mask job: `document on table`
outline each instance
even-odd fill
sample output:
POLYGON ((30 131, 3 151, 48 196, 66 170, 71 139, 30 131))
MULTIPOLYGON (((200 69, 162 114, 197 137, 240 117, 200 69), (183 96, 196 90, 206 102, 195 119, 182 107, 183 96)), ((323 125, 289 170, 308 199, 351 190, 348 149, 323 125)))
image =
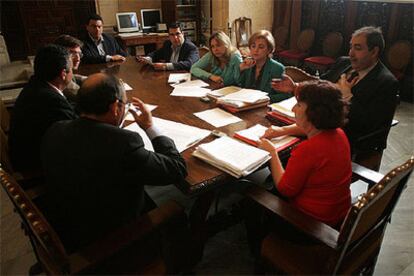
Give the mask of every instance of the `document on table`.
MULTIPOLYGON (((264 134, 267 129, 264 125, 257 124, 247 129, 246 129, 235 132, 234 137, 246 142, 255 146, 257 146, 261 136, 265 135, 264 134)), ((279 137, 273 138, 270 140, 274 145, 277 149, 279 151, 284 149, 300 141, 300 139, 296 137, 287 135, 284 135, 279 137)))
POLYGON ((203 97, 207 95, 207 93, 211 91, 211 90, 206 88, 200 87, 175 87, 171 94, 169 95, 174 96, 194 97, 203 97))
POLYGON ((195 116, 201 119, 214 126, 215 127, 221 127, 230 124, 243 121, 239 118, 219 108, 215 108, 213 109, 212 109, 200 112, 194 113, 195 116))
POLYGON ((180 153, 192 146, 209 135, 212 131, 188 125, 172 121, 154 117, 153 118, 154 125, 158 128, 162 130, 163 135, 170 137, 174 142, 177 148, 180 153))
MULTIPOLYGON (((209 130, 203 129, 168 120, 163 119, 155 117, 153 117, 153 122, 156 127, 162 131, 162 135, 164 135, 172 139, 176 145, 177 149, 180 153, 192 146, 209 135, 212 132, 209 130)), ((148 150, 154 151, 152 145, 152 144, 145 131, 140 128, 136 122, 124 128, 136 132, 140 134, 144 141, 145 147, 148 150)))
POLYGON ((193 155, 220 169, 221 169, 237 178, 248 175, 265 163, 271 158, 268 152, 246 144, 225 136, 217 139, 211 142, 199 145, 193 155))
POLYGON ((207 94, 211 95, 209 96, 218 97, 222 97, 232 93, 234 93, 242 89, 242 88, 235 86, 228 86, 220 89, 214 90, 213 90, 207 94))
MULTIPOLYGON (((125 109, 126 115, 125 119, 123 120, 130 121, 135 121, 134 117, 133 116, 129 111, 128 113, 129 109, 125 109)), ((157 105, 147 104, 145 104, 151 112, 158 107, 157 105)), ((140 114, 140 111, 137 113, 140 114)))
POLYGON ((172 73, 169 75, 168 82, 169 83, 179 83, 184 82, 191 81, 191 73, 172 73))
POLYGON ((238 91, 227 95, 226 95, 219 100, 228 101, 238 101, 248 103, 254 103, 265 100, 268 100, 268 93, 257 90, 249 89, 242 89, 238 91))
POLYGON ((178 84, 171 85, 176 88, 179 87, 206 87, 210 85, 201 80, 197 79, 195 80, 193 80, 185 82, 178 84))
POLYGON ((129 91, 134 89, 129 85, 127 83, 123 82, 123 84, 125 91, 129 91))
POLYGON ((296 97, 291 97, 291 98, 281 101, 280 102, 271 104, 270 107, 272 110, 277 112, 288 117, 289 118, 295 118, 295 115, 293 111, 292 110, 294 106, 297 102, 296 97))

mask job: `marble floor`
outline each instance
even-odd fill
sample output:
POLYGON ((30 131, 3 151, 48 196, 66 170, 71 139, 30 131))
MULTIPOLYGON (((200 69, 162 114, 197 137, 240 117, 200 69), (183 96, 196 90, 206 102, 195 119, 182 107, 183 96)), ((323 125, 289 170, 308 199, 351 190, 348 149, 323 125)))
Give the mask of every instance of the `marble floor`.
MULTIPOLYGON (((412 176, 393 214, 392 223, 388 226, 374 275, 414 275, 414 177, 412 176)), ((216 235, 207 242, 202 260, 194 269, 195 274, 253 274, 253 260, 249 253, 246 239, 246 235, 243 225, 238 224, 216 235)), ((20 228, 19 218, 13 211, 12 206, 4 191, 0 188, 1 199, 0 206, 1 210, 0 231, 0 275, 19 275, 28 274, 28 269, 35 261, 34 255, 29 242, 20 228)), ((401 122, 391 130, 380 171, 384 173, 408 159, 414 152, 414 104, 402 102, 398 108, 395 118, 401 122)), ((157 187, 149 190, 150 195, 159 203, 168 198, 173 198, 185 206, 191 205, 191 200, 186 199, 174 186, 168 187, 157 187)))

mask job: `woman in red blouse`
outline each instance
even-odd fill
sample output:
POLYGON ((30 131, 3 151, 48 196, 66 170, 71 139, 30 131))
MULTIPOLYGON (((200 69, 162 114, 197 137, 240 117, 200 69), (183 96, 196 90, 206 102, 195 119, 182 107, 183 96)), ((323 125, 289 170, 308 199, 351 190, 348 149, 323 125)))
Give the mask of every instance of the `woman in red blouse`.
POLYGON ((351 205, 350 186, 352 173, 350 147, 346 136, 341 128, 345 117, 344 104, 342 100, 340 91, 333 84, 326 81, 312 81, 299 86, 296 91, 297 104, 293 108, 297 125, 307 138, 293 150, 285 170, 282 166, 275 147, 268 139, 276 136, 274 129, 269 128, 261 141, 261 148, 269 151, 272 157, 270 164, 273 181, 278 192, 287 198, 296 207, 305 213, 333 227, 339 226, 351 205))

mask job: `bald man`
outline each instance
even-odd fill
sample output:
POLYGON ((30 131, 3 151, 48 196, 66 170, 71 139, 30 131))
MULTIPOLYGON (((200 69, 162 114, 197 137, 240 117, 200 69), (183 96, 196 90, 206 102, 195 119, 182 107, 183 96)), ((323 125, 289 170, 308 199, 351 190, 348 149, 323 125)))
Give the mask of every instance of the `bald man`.
POLYGON ((133 98, 132 103, 141 110, 141 114, 131 111, 137 124, 145 130, 151 140, 155 153, 144 149, 144 142, 139 134, 119 127, 124 115, 127 101, 124 89, 117 77, 100 73, 90 76, 83 84, 78 93, 78 104, 81 118, 71 121, 63 121, 52 126, 43 137, 42 160, 48 185, 49 205, 53 211, 49 217, 56 228, 67 250, 73 250, 82 245, 86 245, 114 227, 124 224, 138 215, 154 207, 154 203, 144 191, 144 185, 166 185, 183 181, 187 174, 185 161, 180 155, 171 139, 162 135, 153 124, 152 115, 141 100, 133 98))

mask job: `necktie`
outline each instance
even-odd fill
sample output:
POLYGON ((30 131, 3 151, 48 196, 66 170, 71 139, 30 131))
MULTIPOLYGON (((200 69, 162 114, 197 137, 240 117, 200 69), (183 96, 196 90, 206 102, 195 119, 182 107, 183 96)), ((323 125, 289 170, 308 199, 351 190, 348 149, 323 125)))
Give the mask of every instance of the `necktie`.
POLYGON ((347 81, 350 82, 356 77, 359 75, 357 71, 353 71, 349 77, 348 77, 347 81))

